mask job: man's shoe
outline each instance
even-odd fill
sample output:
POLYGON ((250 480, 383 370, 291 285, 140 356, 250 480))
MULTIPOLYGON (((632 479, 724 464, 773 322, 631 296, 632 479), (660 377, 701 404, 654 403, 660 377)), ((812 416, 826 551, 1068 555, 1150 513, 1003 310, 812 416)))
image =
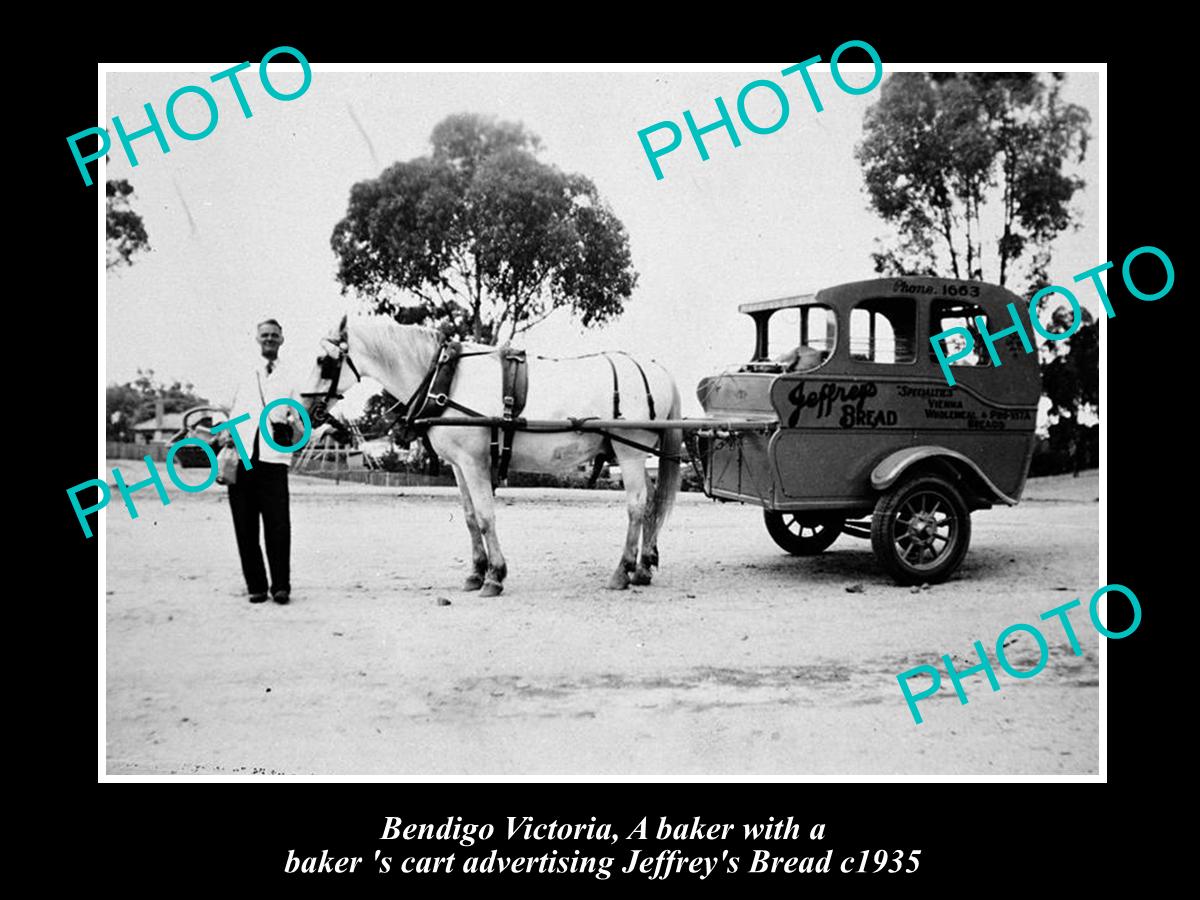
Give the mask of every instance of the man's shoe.
POLYGON ((268 594, 264 592, 265 593, 251 593, 248 600, 252 603, 264 603, 268 598, 268 594))
POLYGON ((286 590, 275 591, 271 598, 275 601, 274 602, 281 605, 287 605, 290 601, 290 593, 286 590))

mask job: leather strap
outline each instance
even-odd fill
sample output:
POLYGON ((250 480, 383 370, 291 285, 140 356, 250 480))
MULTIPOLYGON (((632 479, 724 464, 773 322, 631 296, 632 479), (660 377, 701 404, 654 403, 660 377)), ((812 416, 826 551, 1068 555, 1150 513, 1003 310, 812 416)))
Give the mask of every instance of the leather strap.
POLYGON ((492 426, 490 447, 492 464, 492 479, 494 485, 507 479, 515 433, 525 420, 518 418, 524 407, 527 394, 527 359, 525 351, 513 351, 508 343, 500 348, 503 418, 505 424, 499 427, 492 426))
POLYGON ((650 420, 654 420, 656 416, 654 401, 645 371, 636 358, 625 351, 615 351, 629 359, 636 367, 641 377, 645 390, 650 420))

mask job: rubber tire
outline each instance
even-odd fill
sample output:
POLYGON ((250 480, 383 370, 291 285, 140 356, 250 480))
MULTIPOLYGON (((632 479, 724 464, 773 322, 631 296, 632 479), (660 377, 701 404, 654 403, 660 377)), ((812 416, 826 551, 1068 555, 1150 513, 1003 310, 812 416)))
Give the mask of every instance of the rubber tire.
POLYGON ((959 567, 969 547, 971 533, 970 512, 958 489, 951 483, 943 478, 931 475, 923 475, 901 483, 878 499, 872 518, 872 547, 879 562, 898 584, 907 585, 942 582, 959 567), (943 551, 943 557, 937 565, 926 569, 917 569, 900 557, 896 550, 892 524, 898 512, 908 498, 920 491, 929 492, 945 500, 958 520, 955 545, 943 551))
POLYGON ((824 516, 820 514, 802 514, 764 510, 764 518, 768 532, 777 545, 792 555, 801 556, 808 556, 820 554, 835 542, 842 532, 845 519, 837 516, 824 516), (798 519, 804 520, 804 527, 816 527, 821 529, 818 533, 810 537, 799 536, 789 528, 786 519, 794 521, 798 519))

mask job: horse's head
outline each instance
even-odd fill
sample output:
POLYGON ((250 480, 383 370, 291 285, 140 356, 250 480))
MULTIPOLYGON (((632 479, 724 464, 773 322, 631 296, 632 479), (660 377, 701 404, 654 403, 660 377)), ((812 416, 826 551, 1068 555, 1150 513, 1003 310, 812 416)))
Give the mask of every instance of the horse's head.
POLYGON ((350 357, 347 323, 347 316, 343 315, 339 325, 321 340, 319 355, 300 395, 309 411, 314 427, 333 418, 332 411, 344 394, 340 392, 352 384, 362 380, 358 370, 350 357), (352 375, 355 382, 348 381, 352 375))

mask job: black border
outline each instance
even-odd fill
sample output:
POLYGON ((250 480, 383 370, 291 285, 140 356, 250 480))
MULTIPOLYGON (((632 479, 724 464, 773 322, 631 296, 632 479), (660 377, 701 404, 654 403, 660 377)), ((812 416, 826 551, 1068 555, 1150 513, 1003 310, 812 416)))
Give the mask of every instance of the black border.
MULTIPOLYGON (((1108 286, 1118 316, 1108 323, 1108 522, 1116 523, 1109 543, 1108 579, 1131 587, 1141 599, 1145 617, 1135 636, 1108 644, 1108 799, 1089 788, 1054 784, 707 786, 296 785, 205 790, 163 786, 108 786, 83 809, 89 828, 73 837, 93 874, 123 886, 286 884, 308 890, 343 890, 349 881, 286 882, 279 873, 288 848, 374 850, 384 815, 434 822, 454 814, 499 825, 511 813, 584 822, 592 815, 627 824, 643 815, 739 822, 791 814, 826 823, 840 845, 924 847, 926 864, 918 883, 970 890, 992 883, 1084 886, 1108 869, 1101 844, 1123 847, 1107 864, 1150 848, 1155 833, 1146 804, 1156 802, 1145 780, 1181 771, 1183 741, 1165 738, 1167 716, 1151 700, 1165 689, 1166 634, 1187 635, 1169 541, 1189 506, 1188 404, 1182 366, 1189 354, 1183 315, 1187 270, 1184 228, 1169 220, 1191 190, 1186 167, 1191 154, 1179 123, 1189 82, 1159 33, 1136 34, 1136 25, 1096 23, 1028 19, 1033 13, 980 9, 960 25, 950 13, 913 9, 907 26, 884 25, 862 11, 843 24, 809 27, 799 9, 786 15, 771 46, 749 36, 771 32, 772 12, 733 14, 746 27, 744 43, 716 23, 631 38, 641 25, 624 18, 588 25, 586 38, 567 22, 546 19, 546 35, 503 41, 522 26, 495 27, 475 19, 465 42, 450 26, 406 22, 399 7, 396 22, 335 29, 328 24, 171 30, 170 39, 126 25, 111 43, 92 35, 56 41, 54 103, 33 99, 31 205, 34 234, 47 235, 45 278, 59 304, 74 315, 49 377, 62 376, 62 397, 90 423, 95 357, 96 189, 83 189, 63 136, 95 123, 96 61, 251 59, 282 44, 300 47, 312 61, 427 59, 804 58, 852 38, 870 41, 886 61, 1063 60, 1108 61, 1108 255, 1117 262, 1108 286), (1129 298, 1116 274, 1126 251, 1145 244, 1160 246, 1175 261, 1176 283, 1171 295, 1152 305, 1129 298), (1022 16, 1021 21, 977 23, 987 13, 1022 16)), ((62 488, 92 476, 94 442, 89 426, 78 424, 74 441, 51 441, 35 487, 34 509, 51 510, 46 580, 71 609, 54 617, 67 640, 47 689, 54 691, 48 744, 69 749, 64 800, 45 813, 75 817, 73 799, 95 775, 95 542, 83 542, 62 488)), ((521 890, 628 890, 626 879, 588 886, 551 880, 512 882, 521 890)), ((774 879, 792 889, 811 889, 811 880, 774 879)), ((681 881, 639 885, 639 889, 679 889, 681 881)), ((385 891, 411 889, 411 882, 383 881, 385 891)))

